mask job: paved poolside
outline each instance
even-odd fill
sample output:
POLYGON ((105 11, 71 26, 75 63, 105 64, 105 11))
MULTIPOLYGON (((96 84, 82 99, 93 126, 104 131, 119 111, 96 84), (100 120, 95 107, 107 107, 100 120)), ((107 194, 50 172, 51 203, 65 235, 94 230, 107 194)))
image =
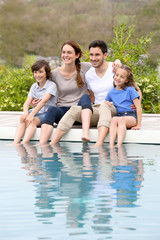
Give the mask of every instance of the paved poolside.
MULTIPOLYGON (((141 130, 137 131, 132 131, 128 130, 126 135, 128 135, 126 137, 129 137, 129 141, 127 138, 126 142, 132 142, 156 143, 160 144, 160 114, 143 114, 142 117, 142 125, 141 130), (136 137, 137 140, 135 140, 136 137), (134 135, 134 139, 133 138, 134 135)), ((15 130, 19 122, 19 118, 22 113, 18 112, 0 111, 0 139, 8 139, 13 140, 14 138, 15 130)), ((74 129, 70 130, 63 139, 65 141, 81 141, 81 128, 77 128, 77 130, 74 126, 74 129)), ((96 130, 95 128, 90 130, 91 140, 92 142, 96 141, 97 137, 97 128, 96 130)), ((40 129, 37 129, 37 131, 34 137, 33 136, 33 140, 39 140, 40 133, 40 129)))

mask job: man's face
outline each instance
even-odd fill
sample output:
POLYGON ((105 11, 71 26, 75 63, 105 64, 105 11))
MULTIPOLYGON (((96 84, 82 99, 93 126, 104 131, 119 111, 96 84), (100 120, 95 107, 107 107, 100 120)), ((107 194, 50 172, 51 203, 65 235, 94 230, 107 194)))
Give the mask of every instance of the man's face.
POLYGON ((98 68, 103 64, 107 56, 107 53, 103 53, 99 47, 94 47, 96 48, 91 47, 89 51, 90 53, 90 61, 93 67, 98 68))

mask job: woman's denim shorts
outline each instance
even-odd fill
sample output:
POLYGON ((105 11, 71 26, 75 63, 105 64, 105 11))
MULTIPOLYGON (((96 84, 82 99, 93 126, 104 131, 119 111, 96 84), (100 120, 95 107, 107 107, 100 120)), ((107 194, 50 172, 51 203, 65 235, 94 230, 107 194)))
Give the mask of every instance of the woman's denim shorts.
POLYGON ((137 119, 137 115, 136 111, 128 111, 124 112, 121 112, 116 115, 119 116, 131 116, 135 117, 136 121, 137 119))

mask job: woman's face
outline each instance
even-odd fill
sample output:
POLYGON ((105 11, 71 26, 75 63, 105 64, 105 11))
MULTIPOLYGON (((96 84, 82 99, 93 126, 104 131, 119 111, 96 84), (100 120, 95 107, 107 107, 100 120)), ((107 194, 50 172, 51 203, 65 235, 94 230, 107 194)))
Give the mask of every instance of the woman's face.
POLYGON ((75 63, 76 58, 80 57, 79 56, 79 54, 76 54, 74 48, 67 44, 63 46, 61 56, 62 60, 64 64, 70 64, 75 63))

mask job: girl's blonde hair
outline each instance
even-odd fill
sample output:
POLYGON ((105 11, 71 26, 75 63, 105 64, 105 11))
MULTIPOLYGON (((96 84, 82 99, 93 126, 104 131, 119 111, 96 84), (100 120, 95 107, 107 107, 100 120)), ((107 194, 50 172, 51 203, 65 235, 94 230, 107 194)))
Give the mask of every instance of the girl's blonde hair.
POLYGON ((127 78, 128 82, 124 83, 121 88, 124 89, 126 87, 132 86, 133 87, 138 91, 139 90, 138 86, 137 86, 135 81, 134 78, 132 70, 129 66, 125 65, 122 65, 115 70, 120 69, 118 68, 123 69, 127 72, 127 78))
POLYGON ((78 88, 81 88, 84 84, 84 83, 80 74, 81 66, 81 64, 80 59, 82 55, 82 51, 80 47, 76 42, 72 41, 68 41, 64 42, 61 48, 61 51, 65 45, 70 45, 74 50, 76 55, 79 54, 79 56, 80 57, 76 58, 75 62, 77 73, 76 79, 75 79, 77 83, 78 88))

